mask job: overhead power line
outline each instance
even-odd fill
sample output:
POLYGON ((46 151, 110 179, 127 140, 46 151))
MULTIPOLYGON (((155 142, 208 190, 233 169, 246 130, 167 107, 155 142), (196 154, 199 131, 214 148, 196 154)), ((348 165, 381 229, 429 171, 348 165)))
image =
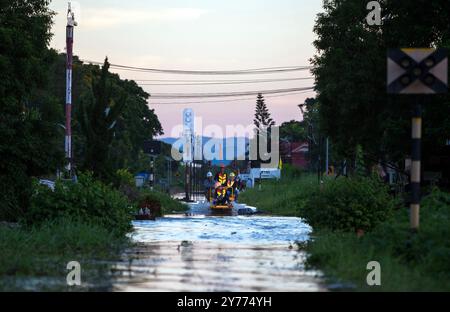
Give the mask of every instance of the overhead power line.
POLYGON ((287 79, 311 79, 314 77, 294 77, 292 78, 286 78, 264 79, 200 79, 179 80, 177 79, 133 79, 133 81, 140 82, 162 82, 187 83, 198 83, 219 82, 232 82, 253 81, 275 81, 287 79))
MULTIPOLYGON (((221 100, 203 101, 187 102, 156 102, 154 103, 150 101, 148 105, 184 105, 201 104, 214 103, 231 102, 235 102, 249 100, 255 100, 255 98, 253 97, 244 97, 240 98, 221 100)), ((289 96, 293 95, 309 93, 314 92, 314 90, 310 90, 308 91, 294 92, 286 94, 282 94, 265 96, 265 98, 275 98, 289 96)))
POLYGON ((151 94, 151 98, 162 99, 174 99, 181 98, 179 99, 188 98, 203 98, 226 97, 234 97, 241 96, 256 95, 260 93, 265 95, 269 94, 288 93, 300 91, 304 91, 313 90, 315 87, 304 87, 302 88, 281 89, 273 90, 246 91, 240 92, 214 93, 157 93, 151 94))
MULTIPOLYGON (((115 64, 110 64, 110 67, 115 69, 122 70, 142 72, 157 73, 179 74, 194 75, 233 75, 256 74, 267 74, 288 72, 301 71, 312 69, 312 66, 291 66, 277 67, 255 68, 251 69, 231 70, 189 70, 167 69, 146 68, 142 67, 138 67, 115 64)), ((102 65, 103 62, 92 61, 88 60, 81 60, 85 63, 88 63, 96 65, 102 65)))
POLYGON ((249 84, 265 83, 278 82, 295 81, 306 80, 310 80, 315 78, 313 77, 304 77, 300 78, 296 78, 274 79, 270 79, 248 80, 240 80, 218 81, 220 80, 214 81, 214 80, 202 82, 193 82, 196 80, 189 82, 176 82, 169 80, 164 80, 171 83, 147 83, 150 80, 140 80, 146 82, 144 83, 140 83, 136 80, 140 86, 185 86, 208 85, 226 85, 249 84))

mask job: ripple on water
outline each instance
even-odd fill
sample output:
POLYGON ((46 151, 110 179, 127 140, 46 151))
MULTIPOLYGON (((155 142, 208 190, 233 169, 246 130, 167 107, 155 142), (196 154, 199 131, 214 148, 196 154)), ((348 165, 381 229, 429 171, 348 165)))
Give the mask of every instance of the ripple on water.
POLYGON ((298 241, 306 241, 312 229, 299 218, 277 217, 258 217, 207 217, 203 218, 181 217, 176 218, 172 217, 159 219, 155 222, 138 221, 134 222, 135 231, 131 237, 137 242, 178 241, 204 241, 229 242, 244 244, 286 244, 298 241))
POLYGON ((133 223, 135 231, 131 236, 139 245, 125 253, 122 261, 116 264, 114 289, 120 291, 298 291, 322 291, 320 272, 305 270, 305 253, 291 246, 296 241, 303 242, 307 240, 312 229, 299 218, 254 216, 250 217, 215 217, 195 216, 191 217, 171 216, 153 222, 137 221, 133 223))

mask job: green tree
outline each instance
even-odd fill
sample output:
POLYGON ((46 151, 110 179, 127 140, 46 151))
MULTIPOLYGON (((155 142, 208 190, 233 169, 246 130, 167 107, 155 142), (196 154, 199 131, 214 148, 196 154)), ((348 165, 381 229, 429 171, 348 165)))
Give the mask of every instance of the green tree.
MULTIPOLYGON (((386 52, 387 48, 410 47, 450 47, 450 25, 449 21, 450 3, 445 0, 439 0, 432 3, 422 0, 412 2, 407 0, 389 1, 380 1, 384 19, 383 26, 368 26, 365 18, 368 13, 366 9, 367 0, 330 0, 324 2, 324 12, 319 14, 314 29, 318 39, 313 43, 319 52, 313 59, 314 71, 320 106, 320 124, 322 132, 331 138, 335 152, 342 157, 354 159, 356 146, 360 145, 366 154, 372 155, 374 159, 383 159, 400 160, 409 153, 411 104, 412 100, 409 96, 394 96, 386 94, 386 52)), ((450 114, 449 95, 423 98, 425 107, 424 116, 424 150, 432 152, 442 145, 450 128, 450 114)))
POLYGON ((265 103, 265 99, 261 93, 257 96, 256 110, 255 111, 254 123, 257 129, 260 130, 265 130, 275 125, 275 121, 271 118, 270 113, 265 103))
MULTIPOLYGON (((111 172, 115 172, 119 169, 125 168, 133 172, 139 171, 141 166, 140 155, 144 141, 152 138, 163 133, 162 127, 153 109, 148 108, 148 100, 151 95, 147 93, 133 81, 120 79, 119 75, 109 72, 107 73, 108 86, 111 90, 111 101, 117 103, 122 95, 126 94, 126 102, 121 113, 117 118, 112 132, 113 136, 108 152, 108 163, 112 168, 111 172)), ((99 80, 102 74, 100 66, 89 64, 83 64, 75 55, 74 59, 73 82, 73 149, 77 166, 82 169, 86 163, 87 149, 87 142, 86 133, 82 128, 85 115, 83 107, 89 108, 94 105, 94 96, 92 84, 99 80)), ((63 103, 65 96, 65 81, 60 78, 65 76, 65 66, 66 58, 65 54, 60 54, 51 66, 51 84, 48 90, 63 103)))
POLYGON ((46 96, 40 97, 40 91, 46 86, 47 78, 47 66, 52 55, 47 48, 51 37, 50 29, 53 14, 48 8, 48 0, 10 0, 0 2, 0 141, 0 186, 2 190, 0 194, 0 201, 2 205, 0 212, 0 219, 16 220, 22 216, 28 206, 31 189, 30 175, 36 175, 48 172, 48 163, 54 163, 55 151, 49 147, 49 142, 53 141, 54 135, 57 131, 56 126, 51 123, 58 111, 54 106, 54 99, 46 96))
POLYGON ((259 92, 257 99, 254 120, 254 124, 256 127, 255 131, 256 131, 257 153, 258 160, 252 164, 253 167, 258 167, 261 163, 259 146, 266 144, 268 152, 270 152, 271 142, 271 130, 275 125, 275 121, 271 117, 270 113, 266 105, 263 95, 259 92))
POLYGON ((83 168, 92 171, 98 177, 104 179, 110 179, 113 172, 113 168, 108 156, 114 135, 114 129, 117 123, 118 118, 122 112, 126 103, 126 94, 122 92, 116 93, 117 102, 113 99, 113 94, 116 90, 112 86, 109 80, 109 64, 106 58, 99 78, 94 77, 92 81, 92 91, 93 97, 90 97, 81 103, 82 114, 81 127, 86 139, 86 153, 83 168))
POLYGON ((280 138, 283 139, 293 142, 305 141, 307 138, 307 127, 305 127, 305 122, 295 121, 297 120, 293 120, 288 122, 284 122, 280 127, 280 138))

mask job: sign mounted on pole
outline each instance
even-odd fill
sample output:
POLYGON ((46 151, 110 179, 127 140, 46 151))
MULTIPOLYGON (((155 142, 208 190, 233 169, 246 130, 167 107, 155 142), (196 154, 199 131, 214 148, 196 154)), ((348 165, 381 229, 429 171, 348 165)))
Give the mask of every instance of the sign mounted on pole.
POLYGON ((194 120, 195 116, 193 110, 189 108, 188 108, 183 111, 183 135, 184 139, 183 154, 183 161, 185 162, 189 162, 193 161, 193 157, 194 141, 194 120))
POLYGON ((448 92, 448 54, 446 49, 391 49, 388 51, 387 68, 387 83, 388 93, 393 94, 436 94, 448 92))
POLYGON ((422 168, 421 162, 422 136, 422 97, 419 95, 430 95, 448 92, 448 57, 447 50, 443 49, 391 49, 388 51, 387 66, 387 91, 391 94, 408 94, 415 95, 412 118, 412 146, 410 176, 411 199, 410 208, 410 223, 411 229, 415 232, 419 229, 420 221, 421 184, 422 168))

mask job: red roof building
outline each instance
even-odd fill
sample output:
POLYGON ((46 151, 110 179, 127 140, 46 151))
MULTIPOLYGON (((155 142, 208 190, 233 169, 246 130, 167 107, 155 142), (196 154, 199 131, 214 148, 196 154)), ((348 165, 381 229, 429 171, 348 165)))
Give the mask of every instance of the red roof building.
POLYGON ((281 142, 280 145, 280 152, 283 163, 292 165, 299 168, 305 169, 309 166, 308 156, 309 148, 307 142, 281 142))

